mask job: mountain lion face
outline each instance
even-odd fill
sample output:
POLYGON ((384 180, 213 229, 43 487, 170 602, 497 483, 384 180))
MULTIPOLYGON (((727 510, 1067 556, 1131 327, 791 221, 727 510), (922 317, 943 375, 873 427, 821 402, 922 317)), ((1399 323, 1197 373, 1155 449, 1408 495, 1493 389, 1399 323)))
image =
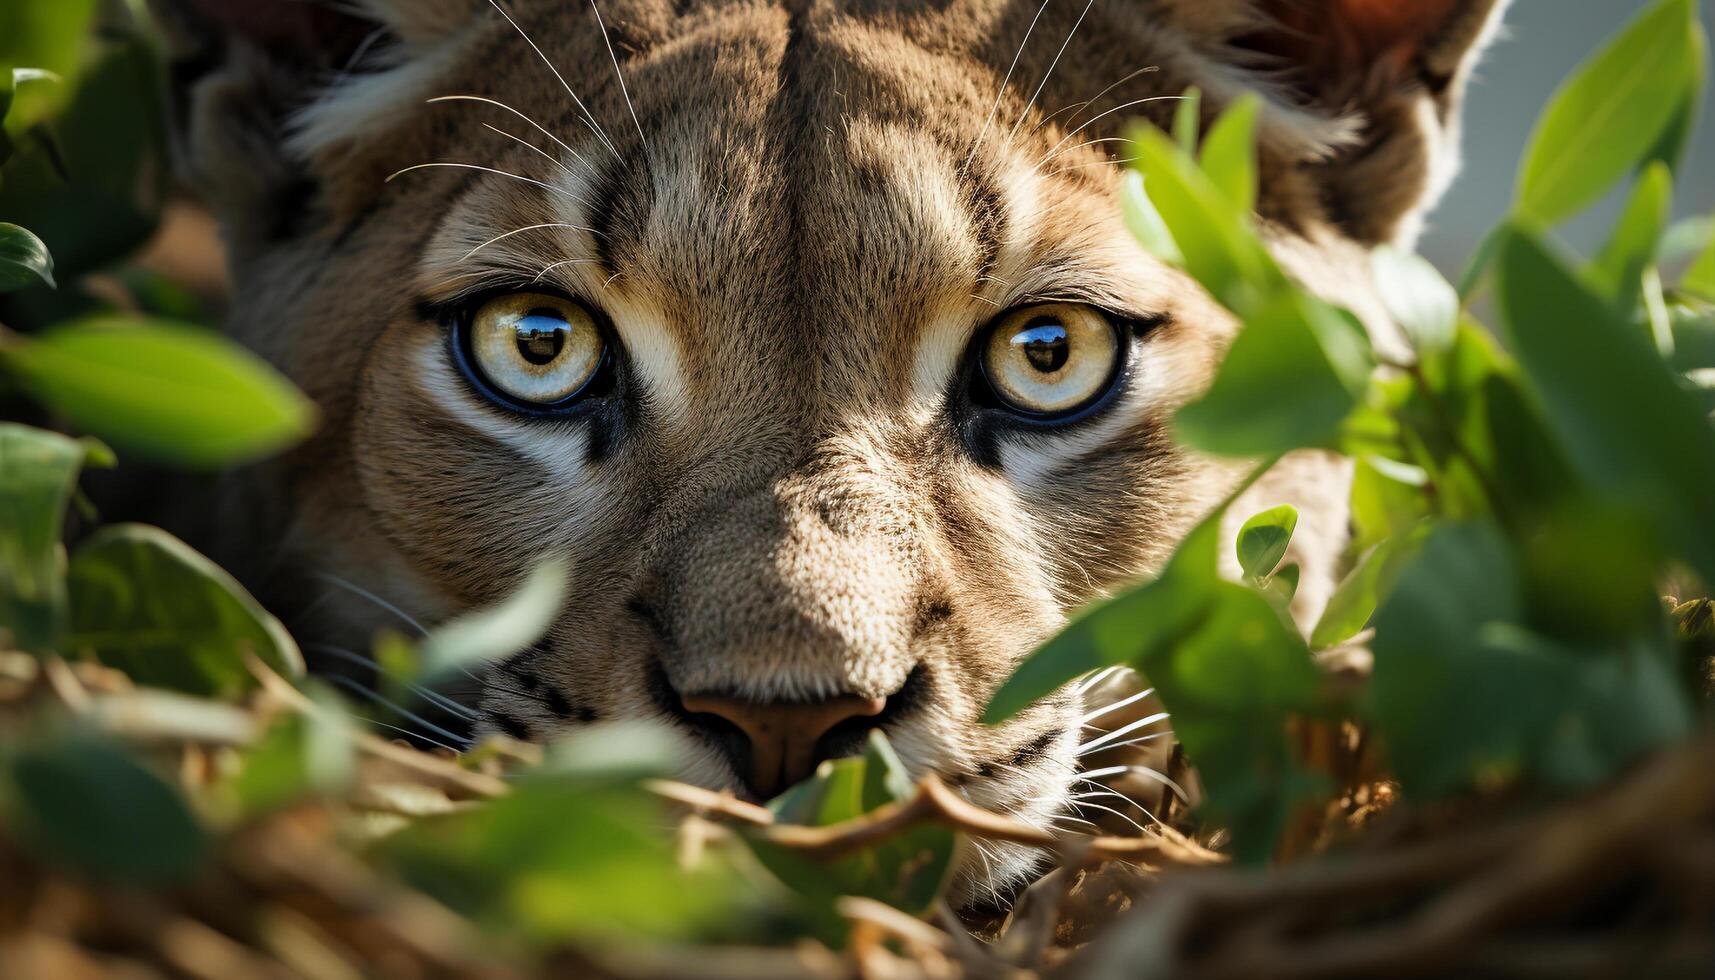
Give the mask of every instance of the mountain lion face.
MULTIPOLYGON (((687 779, 768 796, 881 727, 913 773, 936 772, 978 803, 1045 826, 1072 812, 1091 705, 1067 690, 995 729, 976 720, 994 687, 1078 605, 1153 570, 1245 468, 1189 454, 1172 442, 1171 414, 1205 387, 1236 324, 1186 277, 1146 255, 1123 225, 1119 197, 1129 119, 1168 120, 1187 85, 1202 88, 1205 121, 1249 87, 1263 90, 1261 216, 1284 265, 1332 298, 1369 312, 1365 246, 1407 240, 1450 169, 1455 105, 1471 51, 1495 18, 1495 0, 1389 4, 1359 0, 766 1, 366 0, 353 4, 158 0, 182 56, 175 93, 187 171, 223 220, 235 275, 233 331, 292 375, 325 412, 320 435, 293 455, 236 481, 227 539, 277 543, 251 580, 290 613, 311 649, 361 648, 389 614, 337 580, 425 622, 502 598, 539 559, 561 557, 571 570, 563 612, 545 640, 486 676, 470 701, 479 729, 539 740, 590 722, 648 717, 677 726, 688 739, 687 779)), ((1345 531, 1345 471, 1338 459, 1309 453, 1283 462, 1234 513, 1288 501, 1300 507, 1298 615, 1313 617, 1330 592, 1345 531)), ((969 897, 1014 883, 1034 860, 1023 850, 984 855, 965 870, 969 897)))

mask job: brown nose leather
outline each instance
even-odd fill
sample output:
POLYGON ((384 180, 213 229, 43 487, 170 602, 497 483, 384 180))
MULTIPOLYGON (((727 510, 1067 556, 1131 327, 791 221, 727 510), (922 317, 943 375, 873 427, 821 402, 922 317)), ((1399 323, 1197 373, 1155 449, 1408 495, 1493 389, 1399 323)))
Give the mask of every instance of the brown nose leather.
POLYGON ((750 742, 750 771, 745 782, 760 796, 767 798, 812 775, 819 760, 816 751, 818 741, 839 723, 852 718, 877 716, 884 710, 886 699, 848 695, 817 702, 783 702, 761 703, 722 696, 700 695, 682 697, 682 704, 688 712, 716 715, 737 727, 750 742))

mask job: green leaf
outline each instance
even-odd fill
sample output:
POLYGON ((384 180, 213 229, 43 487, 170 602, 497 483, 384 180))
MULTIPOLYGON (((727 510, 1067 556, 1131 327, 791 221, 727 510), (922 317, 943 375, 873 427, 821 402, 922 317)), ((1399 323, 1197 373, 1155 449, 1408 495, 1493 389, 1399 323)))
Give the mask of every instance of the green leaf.
POLYGON ((1402 330, 1414 348, 1420 353, 1443 350, 1451 346, 1456 332, 1460 306, 1459 295, 1434 267, 1420 256, 1385 245, 1372 251, 1371 264, 1377 290, 1389 314, 1402 330))
POLYGON ((1584 63, 1559 87, 1531 137, 1519 174, 1515 210, 1521 218, 1542 225, 1557 223, 1594 202, 1652 151, 1681 108, 1680 98, 1663 98, 1663 92, 1684 93, 1698 67, 1696 6, 1694 0, 1659 0, 1645 9, 1618 37, 1584 63))
MULTIPOLYGON (((752 836, 751 847, 765 867, 798 892, 825 906, 841 895, 862 895, 917 914, 932 909, 946 886, 956 842, 955 834, 948 828, 934 824, 921 826, 829 863, 813 863, 752 836)), ((911 798, 916 786, 885 737, 879 730, 871 732, 863 757, 824 762, 814 777, 770 804, 780 822, 823 827, 854 819, 883 805, 911 798)))
POLYGON ((1438 528, 1401 573, 1396 588, 1377 615, 1373 688, 1375 721, 1407 793, 1430 800, 1474 786, 1530 774, 1560 785, 1586 785, 1609 777, 1643 751, 1681 737, 1690 727, 1691 713, 1684 694, 1673 684, 1665 642, 1620 651, 1568 648, 1526 629, 1518 565, 1506 538, 1490 523, 1438 528))
POLYGON ((0 423, 0 626, 11 633, 14 642, 24 649, 41 654, 53 649, 65 619, 65 554, 62 542, 63 517, 88 450, 82 444, 57 434, 10 423, 0 423))
POLYGON ((1135 167, 1145 175, 1145 191, 1163 220, 1184 259, 1182 267, 1222 304, 1241 315, 1286 288, 1286 280, 1252 229, 1250 213, 1239 206, 1197 166, 1193 158, 1160 131, 1146 126, 1133 130, 1131 147, 1136 158, 1135 167))
MULTIPOLYGON (((91 22, 97 6, 96 0, 54 0, 50 2, 11 2, 0 5, 0 66, 27 65, 33 67, 13 70, 13 81, 23 81, 17 73, 45 73, 58 81, 62 77, 74 80, 82 64, 91 33, 91 22)), ((0 113, 14 133, 47 117, 65 97, 63 86, 43 86, 18 99, 12 114, 0 113)))
POLYGON ((1237 536, 1236 551, 1239 563, 1244 574, 1253 579, 1262 579, 1272 574, 1286 553, 1298 520, 1298 511, 1290 505, 1280 505, 1256 514, 1246 521, 1237 536))
MULTIPOLYGON (((1702 249, 1686 272, 1679 286, 1686 291, 1695 294, 1711 302, 1715 302, 1715 234, 1711 234, 1702 249)), ((1711 223, 1715 225, 1715 218, 1711 218, 1711 223)))
POLYGON ((281 376, 253 354, 209 330, 162 321, 95 318, 51 330, 36 339, 0 350, 0 360, 19 375, 33 394, 78 427, 144 455, 200 467, 230 466, 271 454, 304 437, 314 427, 314 407, 281 376))
POLYGON ((336 694, 319 683, 310 682, 306 692, 320 707, 320 711, 284 716, 273 725, 258 744, 242 755, 242 768, 231 780, 227 788, 242 815, 253 816, 312 797, 333 797, 350 787, 356 774, 356 760, 349 713, 339 702, 336 694))
POLYGON ((518 589, 496 606, 463 615, 431 631, 419 647, 424 681, 431 684, 463 669, 470 669, 519 653, 543 637, 562 612, 570 571, 564 559, 547 558, 533 566, 518 589))
POLYGON ((1143 174, 1129 169, 1121 178, 1121 199, 1122 217, 1127 228, 1147 251, 1167 264, 1177 267, 1183 264, 1184 258, 1165 223, 1146 192, 1143 174))
POLYGON ((1587 481, 1637 513, 1656 515, 1663 540, 1673 541, 1706 581, 1715 581, 1715 432, 1691 395, 1681 387, 1644 334, 1622 320, 1529 234, 1514 232, 1503 245, 1498 269, 1500 306, 1507 339, 1543 409, 1544 420, 1567 453, 1568 459, 1587 481))
POLYGON ((1232 829, 1235 857, 1251 864, 1267 859, 1293 808, 1319 789, 1318 783, 1293 760, 1285 734, 1287 717, 1319 709, 1320 678, 1302 638, 1265 595, 1231 582, 1216 582, 1200 621, 1173 645, 1154 648, 1138 664, 1171 714, 1173 729, 1204 784, 1207 816, 1232 829))
POLYGON ((518 935, 541 942, 567 940, 608 943, 708 938, 713 928, 735 929, 760 908, 760 902, 715 849, 692 871, 681 871, 660 803, 632 785, 565 775, 520 780, 512 793, 468 811, 420 820, 381 843, 376 856, 412 886, 502 935, 518 935))
POLYGON ((1333 593, 1311 635, 1310 644, 1314 649, 1327 649, 1351 639, 1368 625, 1383 596, 1389 592, 1400 568, 1413 555, 1423 536, 1423 530, 1414 530, 1386 539, 1365 552, 1333 593))
POLYGON ((195 871, 209 849, 207 838, 179 793, 123 752, 109 744, 83 735, 24 748, 11 757, 0 786, 9 829, 29 851, 99 880, 158 886, 185 878, 195 871))
POLYGON ((44 243, 29 231, 16 225, 0 222, 0 293, 10 292, 39 283, 56 286, 53 276, 53 259, 44 243))
POLYGON ((1172 125, 1172 137, 1186 155, 1195 154, 1200 136, 1201 90, 1194 85, 1185 90, 1175 107, 1175 113, 1172 125))
POLYGON ((1220 539, 1220 516, 1224 507, 1209 515, 1187 535, 1160 575, 1152 581, 1085 608, 1067 626, 1024 660, 991 698, 982 718, 983 724, 997 725, 1072 679, 1105 666, 1132 662, 1178 641, 1202 619, 1218 577, 1218 543, 1220 539))
POLYGON ((1657 161, 1649 164, 1641 174, 1610 237, 1592 264, 1591 279, 1600 290, 1613 299, 1615 307, 1629 316, 1638 303, 1644 271, 1655 264, 1659 244, 1670 213, 1672 189, 1672 175, 1665 165, 1657 161))
POLYGON ((303 674, 301 655, 284 627, 220 568, 163 530, 140 525, 114 525, 97 531, 73 554, 69 570, 70 615, 63 641, 64 653, 92 655, 141 683, 198 695, 230 697, 251 687, 254 682, 243 659, 250 652, 286 677, 303 674))
POLYGON ((1269 303, 1250 315, 1228 352, 1210 388, 1203 397, 1179 410, 1174 423, 1180 439, 1194 448, 1226 456, 1263 456, 1300 448, 1332 445, 1364 390, 1372 361, 1362 329, 1345 313, 1295 290, 1283 290, 1269 303))
POLYGON ((1679 175, 1701 112, 1708 69, 1708 41, 1703 31, 1695 30, 1692 39, 1691 67, 1685 74, 1682 88, 1672 118, 1646 159, 1664 163, 1674 175, 1679 175))
POLYGON ((1225 110, 1211 128, 1203 143, 1200 161, 1203 170, 1214 184, 1242 211, 1252 211, 1255 206, 1257 191, 1255 128, 1261 102, 1255 93, 1246 93, 1225 110))

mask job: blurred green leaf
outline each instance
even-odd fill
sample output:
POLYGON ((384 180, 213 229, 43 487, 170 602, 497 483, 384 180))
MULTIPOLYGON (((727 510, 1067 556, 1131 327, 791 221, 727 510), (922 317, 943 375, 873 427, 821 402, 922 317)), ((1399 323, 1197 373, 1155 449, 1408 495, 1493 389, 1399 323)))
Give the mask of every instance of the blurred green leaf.
POLYGON ((1371 265, 1377 291, 1389 314, 1400 327, 1415 350, 1421 352, 1443 350, 1452 344, 1457 325, 1460 304, 1459 295, 1434 267, 1420 256, 1383 245, 1372 252, 1371 265))
POLYGON ((659 802, 633 785, 559 775, 521 781, 512 793, 469 811, 420 821, 381 843, 377 856, 414 887, 493 930, 539 941, 566 940, 613 944, 649 939, 694 939, 719 926, 731 930, 759 900, 713 851, 694 872, 678 869, 668 822, 659 802))
POLYGON ((1184 259, 1159 213, 1147 194, 1143 174, 1129 169, 1121 178, 1121 198, 1122 216, 1127 228, 1148 252, 1165 262, 1176 267, 1183 264, 1184 259))
POLYGON ((581 726, 547 745, 542 764, 532 771, 533 776, 570 777, 605 783, 632 783, 648 778, 669 776, 683 765, 686 747, 679 735, 665 723, 629 720, 581 726))
POLYGON ((1202 145, 1200 165, 1211 181, 1242 211, 1249 212, 1255 208, 1257 191, 1255 128, 1262 101, 1253 93, 1246 93, 1225 110, 1212 126, 1202 145))
POLYGON ((43 242, 29 231, 16 225, 0 222, 0 294, 39 283, 52 287, 56 285, 53 275, 53 259, 43 242))
POLYGON ((485 665, 520 652, 543 637, 564 609, 563 604, 569 580, 569 567, 563 559, 545 558, 532 567, 517 590, 495 606, 465 614, 432 630, 419 645, 423 680, 431 684, 464 669, 485 665))
POLYGON ((1188 157, 1196 153, 1200 137, 1201 105, 1201 90, 1194 85, 1184 91, 1176 103, 1171 135, 1176 143, 1188 157))
POLYGON ((208 850, 207 838, 178 792, 115 746, 87 736, 74 736, 21 748, 8 759, 0 792, 8 817, 8 827, 30 851, 96 879, 156 886, 185 878, 196 870, 208 850))
POLYGON ((90 654, 141 683, 198 695, 230 697, 250 688, 254 682, 243 661, 250 652, 286 677, 303 674, 301 655, 285 628, 222 570, 163 530, 139 525, 113 525, 97 531, 73 553, 67 578, 71 609, 62 645, 65 654, 90 654))
POLYGON ((1516 213, 1531 223, 1555 224, 1594 202, 1650 153, 1681 109, 1681 98, 1663 98, 1663 93, 1685 93, 1698 69, 1698 28, 1695 0, 1658 0, 1647 7, 1618 37, 1582 64, 1561 86, 1540 118, 1528 146, 1518 177, 1516 213))
POLYGON ((1672 540, 1705 580, 1715 581, 1715 432, 1690 395, 1680 387, 1645 335, 1621 320, 1529 234, 1514 232, 1504 243, 1499 263, 1499 303, 1509 343, 1544 409, 1545 421, 1585 480, 1636 512, 1656 515, 1665 540, 1672 540))
POLYGON ((1383 596, 1389 593, 1401 567, 1414 553, 1424 534, 1424 528, 1420 526, 1389 538, 1368 549, 1335 590, 1312 632, 1310 644, 1315 649, 1325 649, 1343 643, 1360 633, 1369 623, 1383 596))
POLYGON ((52 650, 65 619, 65 553, 62 541, 63 518, 88 450, 83 444, 57 434, 10 423, 0 423, 0 623, 23 649, 39 653, 52 650))
POLYGON ((1234 857, 1251 864, 1267 859, 1293 808, 1320 786, 1292 757, 1285 728, 1287 717, 1320 709, 1320 677, 1303 639, 1269 600, 1249 587, 1218 581, 1212 588, 1204 616, 1175 643, 1155 648, 1136 665, 1154 686, 1172 718, 1173 729, 1204 783, 1207 814, 1232 831, 1234 857))
MULTIPOLYGON (((0 5, 0 66, 31 66, 26 70, 48 72, 56 79, 75 80, 83 64, 93 18, 98 6, 97 0, 14 0, 0 5)), ((17 100, 15 115, 0 114, 12 131, 16 133, 45 118, 64 101, 66 94, 61 86, 38 86, 17 100)))
MULTIPOLYGON (((843 894, 870 897, 913 913, 929 912, 943 892, 951 868, 956 836, 949 828, 929 823, 828 863, 813 862, 755 836, 747 838, 761 863, 792 888, 825 908, 843 894)), ((839 759, 824 763, 814 777, 770 804, 780 822, 822 827, 854 819, 883 805, 911 798, 916 787, 884 735, 872 730, 863 757, 839 759)))
POLYGON ((1285 288, 1285 279, 1252 230, 1250 214, 1227 196, 1197 165, 1193 158, 1157 129, 1139 126, 1131 133, 1135 167, 1145 175, 1145 191, 1169 231, 1183 260, 1182 267, 1227 308, 1242 314, 1285 288))
POLYGON ((1664 163, 1674 175, 1679 175, 1701 112, 1708 69, 1708 38, 1702 30, 1695 30, 1691 39, 1692 45, 1690 68, 1685 74, 1672 117, 1646 159, 1664 163))
POLYGON ((1199 623, 1207 611, 1208 599, 1218 578, 1218 552, 1220 509, 1190 531, 1161 573, 1154 580, 1082 609, 1069 624, 1024 660, 993 695, 981 719, 988 726, 1004 722, 1030 704, 1077 677, 1106 666, 1134 662, 1176 642, 1199 623))
POLYGON ((1253 579, 1263 579, 1272 573, 1285 555, 1298 521, 1298 511, 1290 505, 1281 505, 1255 514, 1244 523, 1236 539, 1236 553, 1243 573, 1253 579))
POLYGON ((1673 684, 1665 642, 1622 651, 1569 648, 1527 629, 1519 565, 1507 540, 1493 524, 1483 523, 1438 528, 1400 575, 1397 586, 1377 615, 1373 690, 1375 719, 1406 792, 1426 800, 1493 781, 1529 774, 1554 784, 1583 785, 1608 777, 1643 751, 1684 735, 1692 718, 1684 693, 1673 684))
POLYGON ((211 331, 164 321, 95 318, 56 328, 30 341, 0 349, 0 361, 23 379, 29 391, 76 426, 141 454, 194 466, 219 467, 247 461, 275 452, 304 437, 314 425, 314 407, 271 367, 243 348, 211 331))
MULTIPOLYGON (((68 86, 31 86, 26 92, 54 92, 56 100, 69 97, 70 103, 48 125, 8 126, 18 140, 18 153, 7 166, 4 185, 0 187, 0 214, 40 236, 54 255, 60 278, 68 282, 116 262, 140 248, 156 231, 160 212, 171 189, 171 173, 165 151, 163 58, 136 33, 102 38, 89 70, 68 86)), ((10 318, 13 326, 31 326, 10 318)))
POLYGON ((1591 274, 1596 287, 1613 299, 1616 308, 1628 314, 1636 307, 1641 289, 1643 272, 1656 263, 1658 249, 1671 209, 1672 175, 1664 164, 1658 161, 1651 163, 1641 172, 1617 224, 1608 240, 1592 264, 1591 274))
POLYGON ((313 682, 306 687, 306 694, 322 707, 318 712, 286 715, 278 720, 255 746, 242 755, 242 766, 228 787, 241 813, 251 816, 313 797, 334 797, 351 785, 356 773, 356 759, 349 714, 327 687, 313 682))
MULTIPOLYGON (((1680 282, 1681 288, 1711 302, 1715 302, 1715 234, 1711 234, 1680 282)), ((1715 224, 1715 218, 1710 221, 1715 224)))
POLYGON ((1245 318, 1245 325, 1231 345, 1209 390, 1200 399, 1182 408, 1175 418, 1175 430, 1185 443, 1203 451, 1230 456, 1262 456, 1300 448, 1332 445, 1364 390, 1370 366, 1366 336, 1349 315, 1296 290, 1282 290, 1267 304, 1245 318))

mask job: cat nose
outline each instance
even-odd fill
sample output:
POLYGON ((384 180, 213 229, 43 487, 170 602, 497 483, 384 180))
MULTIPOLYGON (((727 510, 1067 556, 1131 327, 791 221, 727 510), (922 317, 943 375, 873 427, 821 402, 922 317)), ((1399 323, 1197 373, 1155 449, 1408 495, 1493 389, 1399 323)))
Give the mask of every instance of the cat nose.
POLYGON ((846 695, 815 702, 759 702, 721 695, 693 695, 680 698, 685 710, 693 715, 713 716, 739 730, 748 748, 747 758, 734 759, 748 790, 765 800, 812 775, 820 762, 839 753, 830 736, 838 728, 849 728, 854 736, 873 726, 863 722, 882 715, 888 699, 846 695))

